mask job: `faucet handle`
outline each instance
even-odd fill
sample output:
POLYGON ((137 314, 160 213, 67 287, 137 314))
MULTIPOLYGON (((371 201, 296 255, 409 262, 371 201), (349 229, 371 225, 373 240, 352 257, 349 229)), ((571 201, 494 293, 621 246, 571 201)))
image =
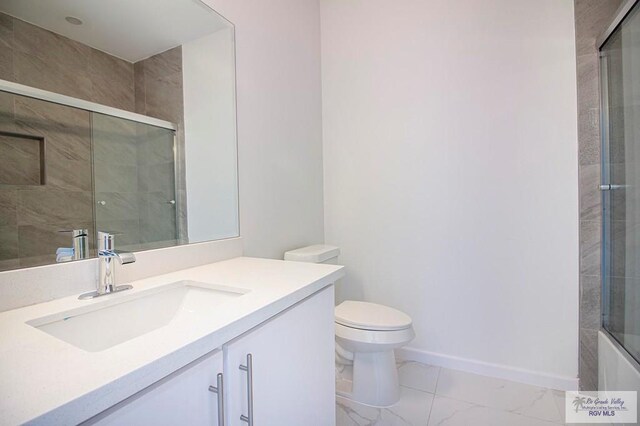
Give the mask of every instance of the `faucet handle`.
POLYGON ((74 229, 72 230, 60 230, 57 232, 64 233, 72 233, 73 260, 78 260, 88 258, 89 253, 88 234, 88 229, 74 229))
POLYGON ((121 234, 117 233, 101 231, 98 231, 98 250, 101 251, 106 251, 104 250, 110 251, 114 250, 115 246, 115 236, 121 234))
POLYGON ((115 248, 115 235, 119 235, 119 234, 100 231, 98 233, 98 251, 100 255, 102 253, 107 254, 111 253, 122 264, 127 264, 134 263, 136 259, 134 254, 129 252, 117 250, 115 248))
POLYGON ((98 231, 98 251, 110 251, 114 249, 114 235, 108 232, 98 231))

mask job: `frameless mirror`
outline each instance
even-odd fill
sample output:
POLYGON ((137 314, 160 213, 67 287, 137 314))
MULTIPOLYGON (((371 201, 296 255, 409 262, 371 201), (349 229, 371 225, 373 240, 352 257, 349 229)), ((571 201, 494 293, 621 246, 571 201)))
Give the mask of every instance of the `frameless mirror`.
POLYGON ((116 234, 116 248, 137 251, 239 236, 238 207, 235 88, 234 25, 199 0, 0 0, 0 271, 79 259, 95 255, 95 235, 100 230, 116 234))

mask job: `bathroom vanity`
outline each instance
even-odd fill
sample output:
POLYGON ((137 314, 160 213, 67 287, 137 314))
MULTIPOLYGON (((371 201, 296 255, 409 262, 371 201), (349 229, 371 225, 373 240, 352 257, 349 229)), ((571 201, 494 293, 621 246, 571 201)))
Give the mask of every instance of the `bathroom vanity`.
POLYGON ((334 358, 333 283, 343 275, 342 267, 241 257, 131 282, 134 289, 89 300, 78 300, 77 295, 0 313, 0 417, 2 424, 138 424, 243 425, 257 423, 261 425, 326 425, 334 423, 334 358))
POLYGON ((0 20, 10 43, 1 55, 38 59, 36 80, 33 65, 10 59, 8 71, 0 76, 0 261, 0 425, 33 424, 254 425, 330 425, 335 421, 333 283, 343 275, 342 267, 239 257, 244 253, 240 236, 236 130, 235 26, 212 8, 212 0, 155 2, 151 12, 147 1, 127 1, 114 8, 101 2, 25 1, 0 3, 0 20))

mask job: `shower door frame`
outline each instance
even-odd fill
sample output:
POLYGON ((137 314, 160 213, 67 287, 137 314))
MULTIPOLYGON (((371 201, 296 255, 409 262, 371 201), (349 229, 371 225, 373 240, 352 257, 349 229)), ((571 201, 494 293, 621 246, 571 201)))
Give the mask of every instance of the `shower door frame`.
POLYGON ((608 66, 608 57, 602 53, 602 48, 612 35, 619 27, 640 0, 625 0, 616 12, 611 22, 604 31, 596 40, 596 46, 598 50, 599 61, 598 65, 600 73, 599 81, 600 105, 601 168, 600 180, 602 221, 601 240, 601 307, 600 330, 636 370, 640 371, 640 363, 609 330, 604 327, 605 318, 608 318, 610 308, 608 291, 604 291, 610 287, 608 268, 611 262, 611 251, 608 245, 611 232, 610 214, 607 210, 611 202, 610 162, 609 113, 608 66))
POLYGON ((72 97, 5 80, 0 79, 0 91, 36 99, 57 104, 97 113, 166 129, 176 131, 178 130, 178 126, 171 122, 116 108, 72 97))
POLYGON ((77 98, 21 84, 6 80, 0 79, 0 91, 16 95, 86 111, 90 113, 91 127, 92 131, 91 140, 91 158, 92 204, 93 234, 97 236, 97 223, 94 155, 93 126, 95 114, 108 116, 168 130, 173 132, 174 188, 174 210, 176 226, 175 231, 175 240, 181 245, 187 231, 179 220, 178 208, 182 204, 187 205, 179 190, 179 179, 182 179, 178 167, 178 154, 177 139, 179 128, 177 124, 164 120, 77 98))

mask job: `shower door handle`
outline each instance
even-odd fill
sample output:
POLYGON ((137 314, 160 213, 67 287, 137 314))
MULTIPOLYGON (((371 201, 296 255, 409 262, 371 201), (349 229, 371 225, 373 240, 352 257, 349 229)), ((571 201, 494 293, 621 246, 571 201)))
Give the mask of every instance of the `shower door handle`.
POLYGON ((600 185, 599 188, 602 191, 606 191, 622 189, 629 187, 628 185, 605 184, 604 184, 602 185, 600 185))

